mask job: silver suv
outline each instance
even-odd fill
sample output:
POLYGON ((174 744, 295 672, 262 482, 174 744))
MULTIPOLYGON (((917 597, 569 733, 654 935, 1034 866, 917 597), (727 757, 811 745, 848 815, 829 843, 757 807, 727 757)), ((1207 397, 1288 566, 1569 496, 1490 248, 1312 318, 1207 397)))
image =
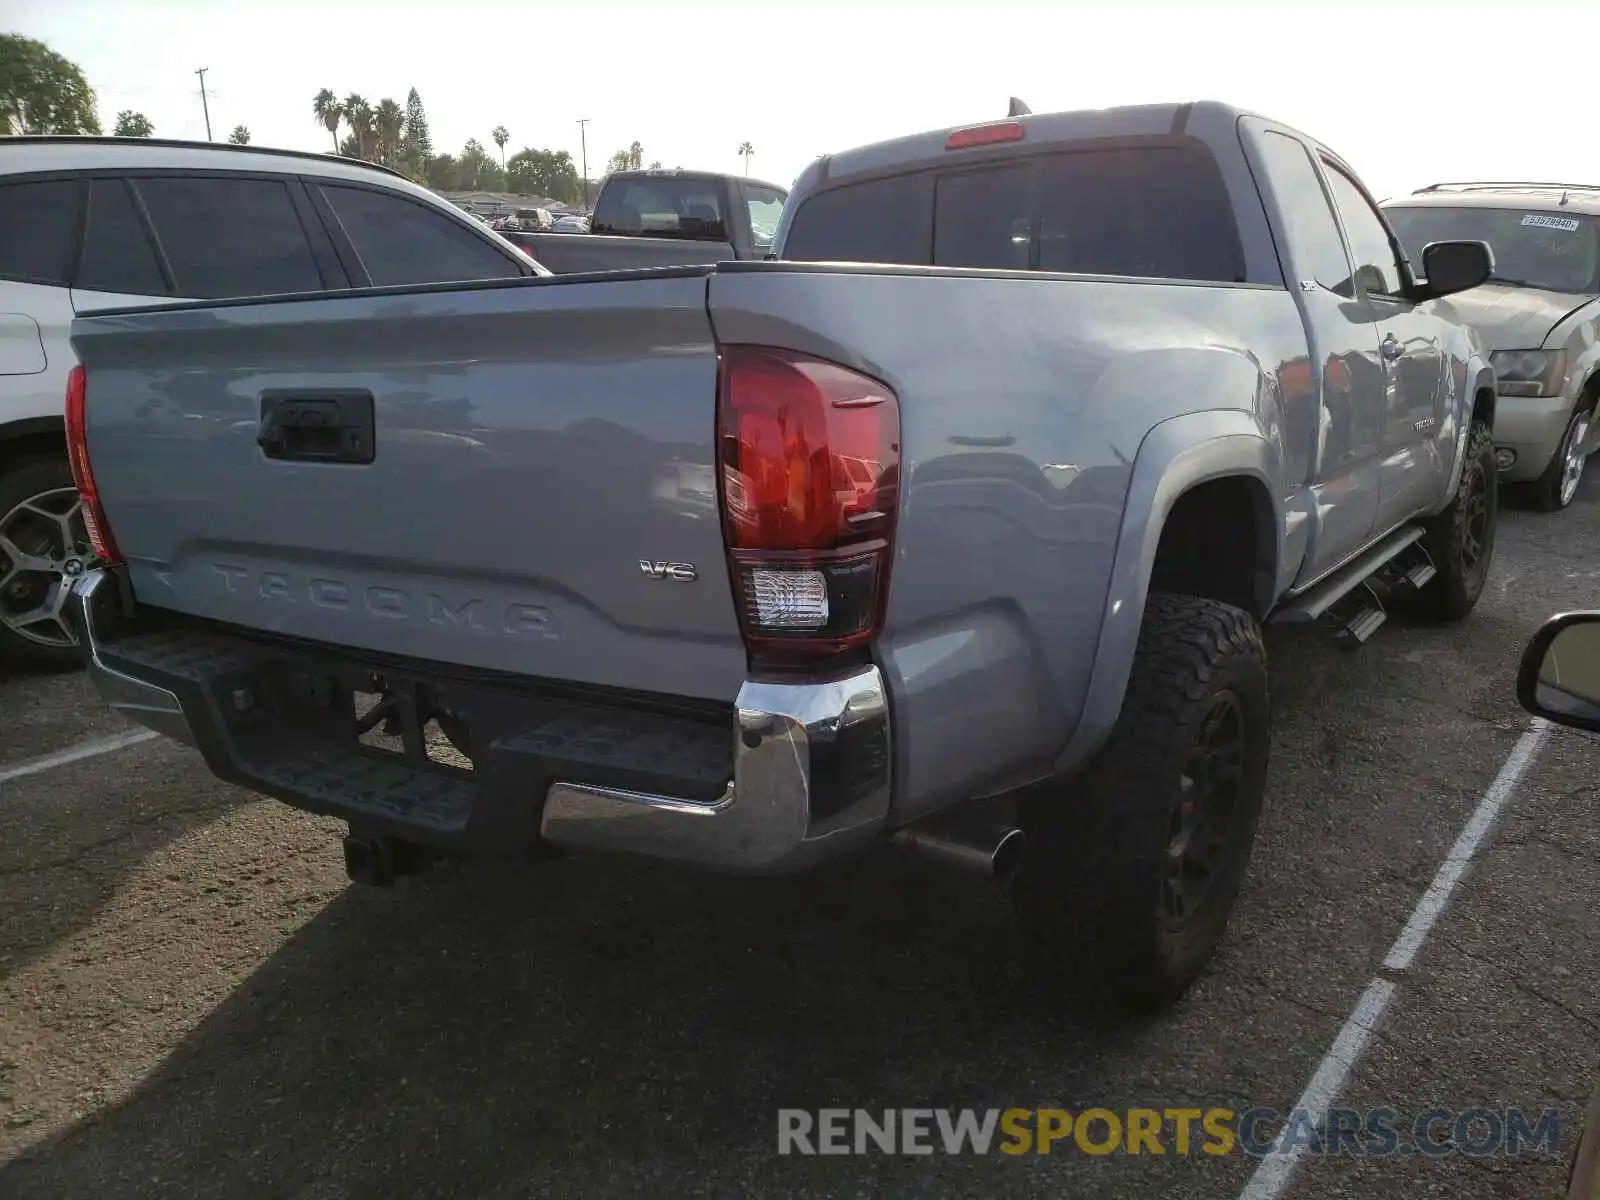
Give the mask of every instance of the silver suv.
POLYGON ((1423 248, 1430 242, 1467 239, 1488 242, 1495 257, 1495 272, 1488 284, 1436 303, 1438 314, 1475 326, 1491 355, 1499 380, 1495 427, 1497 461, 1502 480, 1531 484, 1535 504, 1549 512, 1567 508, 1576 494, 1587 456, 1600 445, 1600 424, 1594 417, 1600 396, 1600 185, 1480 182, 1435 184, 1382 206, 1413 264, 1421 264, 1423 248))
MULTIPOLYGON (((48 662, 76 661, 75 635, 62 617, 56 579, 83 571, 90 555, 64 446, 64 394, 74 359, 68 338, 73 315, 100 307, 550 274, 520 250, 433 193, 388 169, 340 157, 207 143, 88 137, 0 137, 0 657, 48 662)), ((151 487, 181 488, 182 480, 151 480, 151 487)))

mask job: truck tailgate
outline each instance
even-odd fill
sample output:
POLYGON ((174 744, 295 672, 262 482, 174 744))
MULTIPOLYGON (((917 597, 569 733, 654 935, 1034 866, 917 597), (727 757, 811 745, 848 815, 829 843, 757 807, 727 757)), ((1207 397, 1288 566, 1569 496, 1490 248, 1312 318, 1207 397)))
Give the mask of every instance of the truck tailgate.
POLYGON ((73 344, 87 371, 88 446, 101 499, 138 601, 230 624, 405 657, 648 692, 731 700, 746 669, 718 517, 714 464, 716 353, 707 311, 704 269, 594 279, 559 279, 88 315, 73 323, 73 344), (340 441, 303 423, 324 421, 356 431, 370 411, 371 432, 347 435, 350 461, 305 460, 340 441), (645 564, 692 564, 695 574, 647 570, 645 564))

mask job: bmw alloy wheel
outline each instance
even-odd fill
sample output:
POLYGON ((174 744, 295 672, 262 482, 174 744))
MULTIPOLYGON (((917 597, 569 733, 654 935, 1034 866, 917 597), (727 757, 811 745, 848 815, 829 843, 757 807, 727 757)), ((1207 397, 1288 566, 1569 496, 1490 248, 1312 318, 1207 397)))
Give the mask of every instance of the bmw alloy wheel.
POLYGON ((0 516, 0 624, 25 641, 54 650, 74 646, 78 638, 65 618, 66 587, 57 584, 70 582, 96 563, 84 527, 78 493, 75 488, 58 488, 30 496, 0 516))

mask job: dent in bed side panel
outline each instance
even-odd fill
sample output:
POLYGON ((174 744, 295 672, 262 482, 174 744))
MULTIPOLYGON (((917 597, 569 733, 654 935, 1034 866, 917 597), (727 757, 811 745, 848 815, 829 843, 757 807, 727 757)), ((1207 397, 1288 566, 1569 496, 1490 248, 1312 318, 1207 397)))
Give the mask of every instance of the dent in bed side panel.
MULTIPOLYGON (((1281 447, 1263 436, 1248 414, 1228 410, 1182 415, 1155 427, 1142 445, 1132 473, 1104 610, 1104 621, 1079 722, 1055 764, 1057 770, 1068 773, 1088 760, 1105 740, 1117 720, 1137 644, 1145 600, 1165 518, 1178 498, 1189 489, 1219 477, 1242 476, 1257 481, 1270 496, 1282 476, 1281 447)), ((1275 523, 1282 529, 1282 509, 1275 506, 1275 523)))
POLYGON ((746 661, 725 569, 713 464, 716 361, 706 312, 703 274, 597 281, 531 280, 511 286, 327 298, 79 319, 73 341, 88 367, 89 442, 107 512, 141 601, 252 628, 419 659, 634 690, 731 701, 744 678, 746 661), (377 457, 369 466, 267 459, 256 442, 263 391, 361 389, 374 396, 377 457), (695 564, 693 583, 661 582, 640 571, 641 559, 695 564))
POLYGON ((1284 290, 854 267, 791 269, 774 262, 718 271, 711 281, 712 318, 718 341, 778 344, 829 358, 884 380, 901 399, 902 499, 886 629, 877 651, 891 687, 897 729, 895 821, 900 823, 945 804, 1047 773, 1078 723, 1094 662, 1134 459, 1148 431, 1178 414, 1225 407, 1273 449, 1271 487, 1279 487, 1281 445, 1309 443, 1309 438, 1285 439, 1279 379, 1306 350, 1298 314, 1284 290))

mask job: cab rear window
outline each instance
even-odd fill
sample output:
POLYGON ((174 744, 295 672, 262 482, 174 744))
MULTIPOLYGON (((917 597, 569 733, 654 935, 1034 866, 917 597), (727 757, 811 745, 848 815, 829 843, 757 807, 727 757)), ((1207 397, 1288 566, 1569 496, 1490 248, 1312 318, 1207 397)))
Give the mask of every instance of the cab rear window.
POLYGON ((782 256, 799 261, 849 261, 1080 273, 1234 282, 1245 280, 1243 256, 1231 203, 1214 158, 1202 147, 1171 143, 1148 146, 1125 145, 1052 153, 964 169, 931 169, 825 190, 799 203, 782 256))

